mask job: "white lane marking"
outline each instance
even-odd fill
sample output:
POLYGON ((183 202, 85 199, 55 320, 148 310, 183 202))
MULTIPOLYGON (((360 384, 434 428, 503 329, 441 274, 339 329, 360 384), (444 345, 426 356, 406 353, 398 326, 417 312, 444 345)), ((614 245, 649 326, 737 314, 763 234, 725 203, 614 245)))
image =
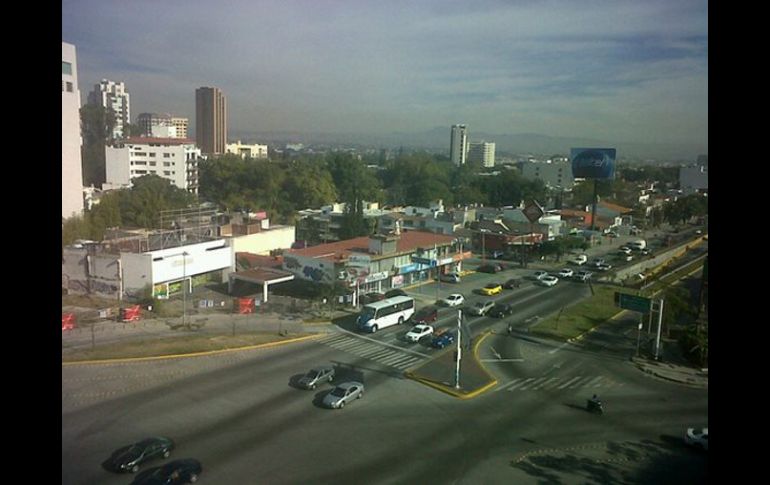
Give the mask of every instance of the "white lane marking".
POLYGON ((571 343, 569 342, 564 342, 562 345, 550 351, 549 350, 549 354, 553 354, 571 343))
MULTIPOLYGON (((530 382, 536 380, 536 378, 527 378, 529 379, 525 379, 525 380, 520 388, 520 390, 526 390, 530 382)), ((508 390, 512 390, 519 386, 513 386, 515 387, 512 387, 508 390)))
POLYGON ((570 384, 579 379, 581 379, 581 376, 578 376, 571 379, 558 387, 558 389, 562 389, 568 387, 570 384))
POLYGON ((514 385, 517 382, 521 380, 522 379, 517 378, 512 381, 509 382, 497 387, 494 392, 498 392, 499 391, 504 390, 510 386, 514 385))

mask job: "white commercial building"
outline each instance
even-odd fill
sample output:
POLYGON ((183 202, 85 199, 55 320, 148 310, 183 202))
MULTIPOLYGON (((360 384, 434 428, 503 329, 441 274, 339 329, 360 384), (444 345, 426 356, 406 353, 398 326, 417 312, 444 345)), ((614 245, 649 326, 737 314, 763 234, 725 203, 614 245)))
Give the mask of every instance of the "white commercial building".
POLYGON ((467 152, 468 148, 468 134, 466 125, 460 124, 452 126, 451 131, 450 158, 453 164, 458 166, 466 163, 467 152))
POLYGON ((245 159, 245 158, 264 159, 268 158, 268 146, 259 144, 241 144, 240 140, 236 142, 227 144, 225 148, 226 153, 235 154, 240 156, 245 159))
POLYGON ((83 210, 83 187, 81 149, 82 140, 80 133, 80 93, 78 87, 76 49, 74 45, 62 42, 62 218, 68 218, 75 215, 80 215, 83 210))
POLYGON ((123 82, 118 83, 104 79, 99 84, 95 85, 88 97, 89 104, 100 106, 114 110, 115 116, 115 124, 112 133, 112 138, 117 140, 125 137, 125 128, 130 122, 130 97, 123 82))
POLYGON ((545 185, 554 188, 561 188, 567 190, 571 190, 574 184, 574 180, 571 163, 566 159, 555 159, 543 161, 530 160, 519 163, 519 167, 523 176, 529 179, 538 179, 543 181, 545 185))
POLYGON ((485 167, 495 167, 495 143, 482 141, 483 142, 473 142, 469 144, 469 146, 467 158, 468 162, 475 163, 481 163, 485 167))
POLYGON ((169 180, 177 187, 188 191, 194 194, 198 194, 198 162, 201 157, 201 150, 196 147, 193 141, 184 139, 164 138, 132 138, 105 148, 106 170, 106 178, 105 189, 110 188, 129 187, 133 179, 144 175, 153 174, 169 180))

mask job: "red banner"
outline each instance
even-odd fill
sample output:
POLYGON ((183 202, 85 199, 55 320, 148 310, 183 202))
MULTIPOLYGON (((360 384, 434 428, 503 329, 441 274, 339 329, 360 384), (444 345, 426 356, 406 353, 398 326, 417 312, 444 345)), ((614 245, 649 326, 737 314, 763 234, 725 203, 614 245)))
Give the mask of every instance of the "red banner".
POLYGON ((75 328, 76 319, 74 313, 63 313, 62 316, 62 330, 69 330, 75 328))
POLYGON ((120 317, 123 322, 135 321, 141 319, 141 309, 140 305, 133 305, 133 306, 121 309, 120 317))
POLYGON ((249 314, 254 312, 254 298, 238 298, 238 314, 249 314))

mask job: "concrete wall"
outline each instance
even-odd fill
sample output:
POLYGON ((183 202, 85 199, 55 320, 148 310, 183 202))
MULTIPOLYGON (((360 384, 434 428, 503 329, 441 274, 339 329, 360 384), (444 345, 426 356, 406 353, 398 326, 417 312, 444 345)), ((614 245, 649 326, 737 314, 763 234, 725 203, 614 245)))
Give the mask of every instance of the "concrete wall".
POLYGON ((295 240, 295 226, 290 226, 278 227, 274 226, 270 230, 242 236, 238 236, 230 238, 230 243, 233 247, 235 252, 247 252, 260 255, 269 255, 270 251, 277 249, 289 249, 295 240))

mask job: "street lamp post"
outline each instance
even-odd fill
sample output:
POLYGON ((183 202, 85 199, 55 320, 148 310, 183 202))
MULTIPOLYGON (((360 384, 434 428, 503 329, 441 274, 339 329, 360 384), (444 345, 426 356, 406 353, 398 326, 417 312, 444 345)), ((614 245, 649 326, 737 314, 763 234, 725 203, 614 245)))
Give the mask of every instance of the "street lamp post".
POLYGON ((182 252, 183 264, 183 277, 182 281, 183 303, 183 328, 188 329, 187 321, 186 316, 186 296, 187 292, 186 283, 186 257, 189 255, 186 251, 182 252))

